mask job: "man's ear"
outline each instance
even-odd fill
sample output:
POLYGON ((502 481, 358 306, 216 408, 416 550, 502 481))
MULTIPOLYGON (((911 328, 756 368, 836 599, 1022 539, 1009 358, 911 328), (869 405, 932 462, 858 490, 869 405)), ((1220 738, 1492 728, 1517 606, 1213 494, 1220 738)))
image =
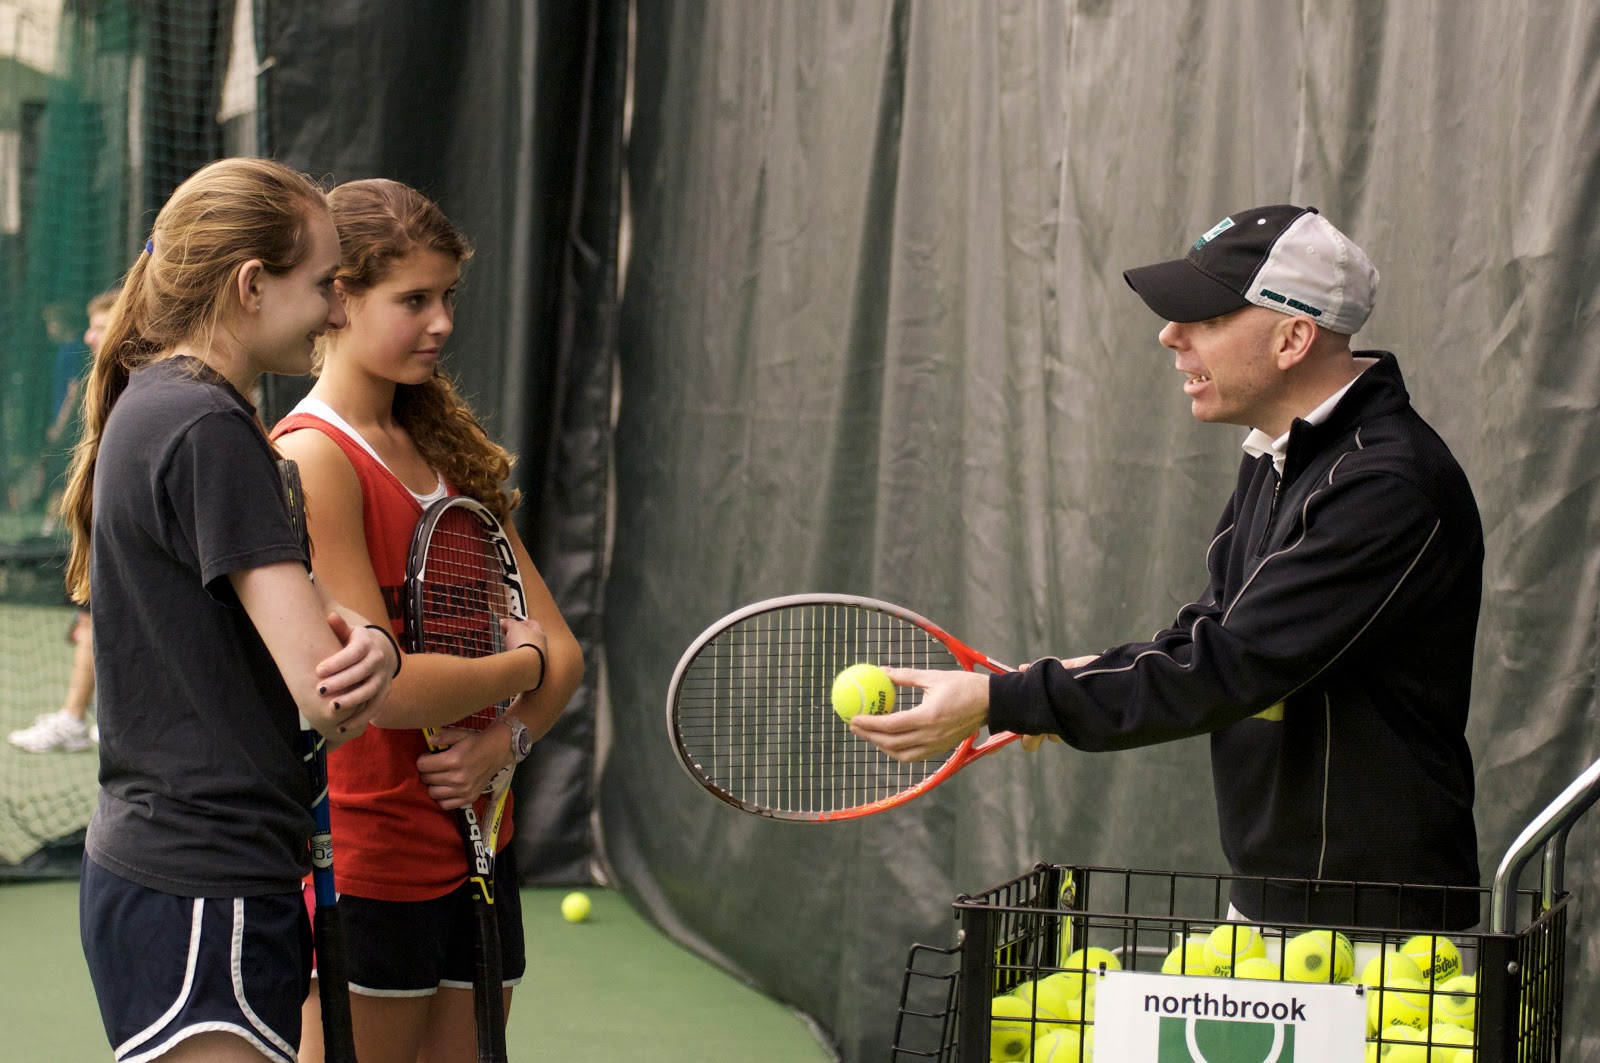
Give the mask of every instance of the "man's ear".
POLYGON ((235 293, 241 308, 249 313, 260 309, 261 291, 261 279, 265 269, 264 263, 258 259, 251 259, 241 265, 236 275, 235 286, 235 293))
POLYGON ((1316 341, 1318 329, 1312 318, 1304 315, 1289 317, 1278 324, 1274 338, 1273 351, 1276 364, 1280 370, 1287 370, 1301 363, 1311 351, 1316 341))

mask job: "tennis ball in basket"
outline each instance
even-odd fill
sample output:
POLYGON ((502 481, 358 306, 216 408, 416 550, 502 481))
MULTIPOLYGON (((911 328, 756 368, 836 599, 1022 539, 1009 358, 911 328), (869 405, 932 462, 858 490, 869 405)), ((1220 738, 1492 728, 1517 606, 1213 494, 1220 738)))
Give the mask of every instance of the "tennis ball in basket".
POLYGON ((1368 993, 1368 1026, 1371 1031, 1385 1031, 1390 1025, 1405 1025, 1420 1031, 1429 1024, 1429 995, 1427 983, 1418 979, 1396 977, 1391 979, 1381 988, 1368 993))
POLYGON ((1237 961, 1233 966, 1232 973, 1235 978, 1278 981, 1282 976, 1282 972, 1278 964, 1265 957, 1250 957, 1237 961))
POLYGON ((1051 975, 1044 978, 1025 982, 1013 989, 1012 994, 1032 1004, 1035 1010, 1036 1017, 1048 1024, 1040 1030, 1071 1020, 1081 1019, 1081 1002, 1068 994, 1071 987, 1064 984, 1058 975, 1051 975))
POLYGON ((1473 1033, 1469 1030, 1452 1023, 1444 1022, 1436 1022, 1425 1030, 1424 1040, 1434 1046, 1435 1057, 1441 1055, 1440 1046, 1448 1046, 1457 1050, 1456 1055, 1462 1047, 1469 1048, 1473 1045, 1473 1033))
POLYGON ((1265 944, 1260 932, 1248 924, 1236 923, 1226 923, 1216 927, 1209 935, 1204 953, 1204 958, 1208 972, 1217 975, 1229 975, 1235 963, 1246 959, 1265 956, 1265 944))
POLYGON ((584 892, 571 892, 563 898, 560 908, 563 918, 570 923, 578 923, 586 921, 590 915, 593 908, 590 899, 584 892))
POLYGON ((1059 981, 1068 997, 1078 1003, 1082 1019, 1089 1020, 1093 1018, 1095 1007, 1095 999, 1099 983, 1098 972, 1103 965, 1106 970, 1122 970, 1122 965, 1114 953, 1102 947, 1088 947, 1073 951, 1062 962, 1063 970, 1050 977, 1059 981))
POLYGON ((995 1061, 1025 1060, 1032 1043, 1036 1027, 1031 1020, 1035 1008, 1032 1003, 1012 994, 1006 994, 993 998, 991 1005, 991 1029, 990 1060, 995 1061))
POLYGON ((1091 947, 1077 950, 1069 954, 1062 964, 1063 970, 1069 972, 1096 972, 1102 965, 1108 970, 1121 970, 1122 966, 1115 954, 1105 948, 1091 947))
POLYGON ((1210 973, 1204 958, 1204 950, 1209 938, 1209 933, 1199 933, 1190 935, 1169 952, 1162 965, 1161 973, 1172 975, 1197 975, 1210 973))
POLYGON ((1286 943, 1283 954, 1283 969, 1285 980, 1303 982, 1340 983, 1349 981, 1354 973, 1354 952, 1352 944, 1345 935, 1329 930, 1316 930, 1298 934, 1286 943))
POLYGON ((1037 1038, 1033 1044, 1030 1058, 1032 1063, 1090 1063, 1093 1058, 1093 1029, 1080 1026, 1073 1026, 1053 1030, 1037 1038))
POLYGON ((1370 987, 1377 987, 1388 984, 1398 978, 1408 979, 1420 982, 1425 981, 1425 976, 1414 960, 1394 950, 1388 950, 1374 957, 1366 964, 1358 980, 1360 984, 1370 987))
POLYGON ((1399 948, 1400 952, 1413 960, 1421 970, 1425 979, 1435 983, 1443 982, 1461 973, 1461 957, 1456 945, 1446 937, 1433 934, 1419 934, 1410 938, 1399 948))
POLYGON ((836 678, 831 689, 831 702, 836 713, 846 722, 862 711, 872 716, 892 711, 895 695, 894 685, 882 669, 872 664, 859 663, 844 669, 836 678))
POLYGON ((1366 1052, 1367 1063, 1438 1063, 1437 1053, 1431 1062, 1428 1056, 1428 1047, 1424 1042, 1423 1032, 1407 1025, 1392 1025, 1381 1033, 1380 1040, 1368 1042, 1366 1052))
POLYGON ((1477 1009, 1477 978, 1473 975, 1458 975, 1437 985, 1434 1008, 1436 1019, 1471 1031, 1475 1028, 1477 1009))

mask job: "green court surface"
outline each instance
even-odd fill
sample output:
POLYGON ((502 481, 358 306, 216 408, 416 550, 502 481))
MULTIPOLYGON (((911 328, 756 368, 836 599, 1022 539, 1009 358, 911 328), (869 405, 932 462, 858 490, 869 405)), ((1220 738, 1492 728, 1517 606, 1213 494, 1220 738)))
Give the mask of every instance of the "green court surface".
MULTIPOLYGON (((530 889, 522 891, 530 968, 515 996, 507 1033, 511 1060, 598 1061, 815 1063, 833 1058, 799 1017, 664 938, 612 891, 587 890, 595 905, 589 922, 568 925, 558 911, 565 890, 530 889)), ((0 884, 0 997, 6 1000, 6 1034, 0 1041, 0 1062, 106 1060, 110 1057, 79 946, 75 882, 0 884)))

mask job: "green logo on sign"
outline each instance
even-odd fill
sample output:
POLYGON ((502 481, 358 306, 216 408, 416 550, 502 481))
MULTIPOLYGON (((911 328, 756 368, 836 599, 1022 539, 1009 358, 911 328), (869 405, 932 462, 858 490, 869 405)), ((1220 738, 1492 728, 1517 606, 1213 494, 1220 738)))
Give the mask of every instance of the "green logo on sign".
POLYGON ((1157 1063, 1294 1063, 1294 1024, 1287 1023, 1172 1017, 1161 1017, 1157 1063))

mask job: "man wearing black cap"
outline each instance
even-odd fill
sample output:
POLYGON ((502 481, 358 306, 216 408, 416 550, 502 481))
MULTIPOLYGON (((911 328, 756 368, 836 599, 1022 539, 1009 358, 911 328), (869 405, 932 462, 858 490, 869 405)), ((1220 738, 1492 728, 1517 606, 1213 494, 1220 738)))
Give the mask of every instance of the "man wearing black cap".
POLYGON ((902 760, 939 754, 979 727, 1061 737, 1079 749, 1110 751, 1209 733, 1223 849, 1236 875, 1229 899, 1244 918, 1422 929, 1462 929, 1478 920, 1478 895, 1470 890, 1371 888, 1352 883, 1476 887, 1478 880, 1471 758, 1465 735, 1483 556, 1481 525, 1469 484, 1447 447, 1412 408, 1394 355, 1351 351, 1350 339, 1371 313, 1379 275, 1363 251, 1313 209, 1273 205, 1231 215, 1200 237, 1184 258, 1126 271, 1129 286, 1167 323, 1158 338, 1172 350, 1196 419, 1248 427, 1237 484, 1206 550, 1207 590, 1154 639, 1068 660, 1048 658, 1004 676, 891 669, 893 681, 927 689, 918 709, 852 720, 852 730, 902 760))

